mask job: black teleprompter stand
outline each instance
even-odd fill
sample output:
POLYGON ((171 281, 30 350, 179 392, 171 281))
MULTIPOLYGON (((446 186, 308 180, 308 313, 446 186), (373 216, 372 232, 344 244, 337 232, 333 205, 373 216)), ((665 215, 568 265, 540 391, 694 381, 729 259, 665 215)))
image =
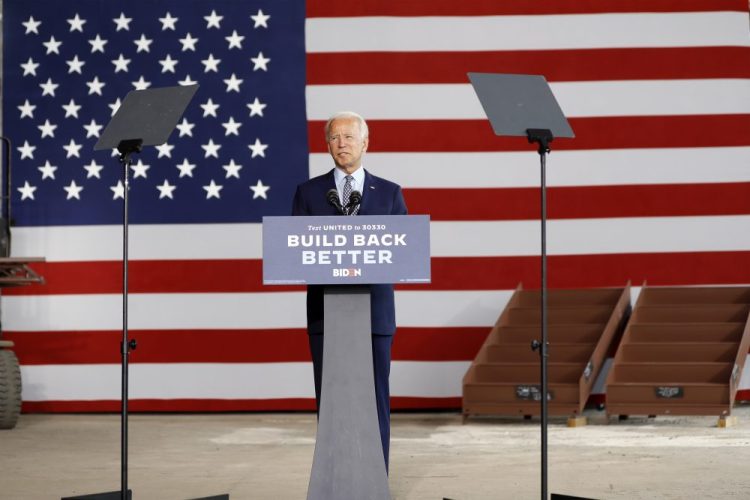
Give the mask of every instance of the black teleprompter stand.
MULTIPOLYGON (((549 500, 548 485, 548 369, 549 346, 547 327, 547 265, 546 232, 547 207, 546 194, 546 158, 550 150, 550 143, 555 137, 573 138, 574 134, 544 77, 539 75, 528 75, 469 73, 469 78, 496 135, 515 136, 526 136, 529 142, 538 144, 537 151, 540 157, 541 213, 541 340, 534 340, 530 347, 535 351, 539 351, 541 379, 540 397, 541 417, 541 500, 549 500)), ((552 500, 579 498, 556 494, 552 494, 552 500)))
MULTIPOLYGON (((115 491, 68 497, 62 500, 130 500, 133 492, 128 489, 128 396, 129 353, 137 347, 135 339, 128 339, 128 261, 129 171, 132 165, 132 155, 141 152, 144 146, 158 145, 166 142, 199 86, 192 86, 157 88, 130 92, 104 131, 94 149, 101 150, 116 148, 119 153, 118 161, 122 164, 123 173, 123 328, 120 349, 122 368, 121 401, 121 490, 115 491)), ((218 499, 228 499, 228 495, 221 495, 213 498, 218 499)))

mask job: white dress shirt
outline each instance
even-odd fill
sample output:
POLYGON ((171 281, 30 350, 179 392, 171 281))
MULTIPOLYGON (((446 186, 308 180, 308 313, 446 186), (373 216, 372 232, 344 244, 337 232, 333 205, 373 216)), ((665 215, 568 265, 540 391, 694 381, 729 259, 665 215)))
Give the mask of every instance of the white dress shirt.
MULTIPOLYGON (((343 191, 346 181, 345 177, 348 175, 344 171, 337 167, 334 170, 334 178, 340 201, 343 205, 343 191)), ((352 185, 352 191, 359 191, 361 195, 363 193, 365 175, 363 166, 361 166, 356 171, 351 174, 353 178, 352 185)))

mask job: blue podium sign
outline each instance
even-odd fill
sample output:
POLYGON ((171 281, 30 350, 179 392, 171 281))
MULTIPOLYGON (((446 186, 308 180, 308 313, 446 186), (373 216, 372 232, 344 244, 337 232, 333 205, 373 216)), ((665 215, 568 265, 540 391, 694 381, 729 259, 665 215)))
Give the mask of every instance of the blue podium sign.
POLYGON ((357 216, 263 217, 263 283, 269 285, 308 284, 341 284, 430 283, 429 215, 396 215, 392 216, 357 216))

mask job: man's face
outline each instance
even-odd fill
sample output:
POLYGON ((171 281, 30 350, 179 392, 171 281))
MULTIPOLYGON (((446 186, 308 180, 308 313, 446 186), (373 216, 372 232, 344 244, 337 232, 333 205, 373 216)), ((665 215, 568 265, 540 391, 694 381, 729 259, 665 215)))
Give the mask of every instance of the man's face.
POLYGON ((332 122, 330 128, 328 136, 328 150, 337 166, 342 169, 347 173, 352 173, 360 167, 362 162, 362 157, 368 146, 368 139, 362 139, 359 127, 357 120, 353 118, 338 118, 332 122))

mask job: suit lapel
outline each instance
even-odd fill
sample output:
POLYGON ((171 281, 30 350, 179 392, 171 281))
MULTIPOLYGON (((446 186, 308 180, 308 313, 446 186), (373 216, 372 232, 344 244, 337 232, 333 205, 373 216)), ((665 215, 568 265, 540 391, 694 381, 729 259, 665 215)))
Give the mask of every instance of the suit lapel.
MULTIPOLYGON (((334 174, 334 170, 332 168, 326 176, 322 185, 323 191, 321 194, 321 199, 326 200, 327 194, 330 189, 336 189, 336 186, 334 174)), ((326 201, 325 202, 327 209, 330 214, 328 215, 339 215, 339 212, 331 205, 326 201)))
POLYGON ((377 189, 377 183, 369 172, 365 169, 365 176, 363 189, 362 196, 362 200, 358 214, 361 215, 369 215, 369 211, 372 204, 372 200, 376 194, 375 192, 377 189))

